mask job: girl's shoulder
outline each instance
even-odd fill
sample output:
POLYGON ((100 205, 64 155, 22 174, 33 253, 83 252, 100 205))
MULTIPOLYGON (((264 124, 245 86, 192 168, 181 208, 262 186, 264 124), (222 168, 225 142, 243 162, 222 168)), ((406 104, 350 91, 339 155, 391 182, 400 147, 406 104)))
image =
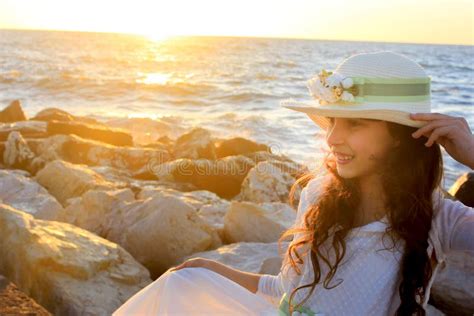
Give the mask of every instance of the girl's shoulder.
POLYGON ((303 190, 304 192, 304 197, 308 203, 314 203, 316 200, 320 195, 323 189, 323 186, 329 176, 329 172, 325 171, 314 176, 307 184, 303 190))

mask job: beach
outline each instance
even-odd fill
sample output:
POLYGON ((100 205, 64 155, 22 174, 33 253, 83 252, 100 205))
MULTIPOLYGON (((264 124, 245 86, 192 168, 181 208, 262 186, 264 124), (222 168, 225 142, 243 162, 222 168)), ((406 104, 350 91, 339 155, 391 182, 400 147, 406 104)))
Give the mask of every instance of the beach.
MULTIPOLYGON (((277 238, 295 222, 301 186, 292 186, 299 177, 319 166, 326 152, 324 135, 306 115, 279 107, 279 101, 288 98, 309 100, 305 81, 321 68, 329 69, 356 51, 388 49, 403 53, 418 60, 432 77, 433 109, 441 113, 464 117, 473 130, 472 101, 472 66, 469 46, 217 37, 181 38, 165 41, 154 41, 146 37, 121 34, 0 30, 0 272, 5 275, 0 311, 9 311, 16 299, 25 303, 25 311, 57 315, 109 315, 134 294, 148 285, 170 268, 190 258, 205 257, 247 272, 278 274, 282 258, 277 238), (288 198, 294 187, 294 202, 288 198)), ((473 268, 467 253, 454 254, 433 285, 430 315, 465 313, 472 308, 472 285, 467 281, 473 268)), ((452 159, 443 151, 445 174, 443 189, 448 190, 469 168, 452 159)))

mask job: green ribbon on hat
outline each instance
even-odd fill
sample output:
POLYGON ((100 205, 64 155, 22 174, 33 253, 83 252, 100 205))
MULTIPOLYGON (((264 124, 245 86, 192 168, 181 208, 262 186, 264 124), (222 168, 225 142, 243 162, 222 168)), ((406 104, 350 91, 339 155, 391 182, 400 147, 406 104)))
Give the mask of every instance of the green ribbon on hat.
POLYGON ((353 94, 355 102, 399 102, 424 101, 430 99, 430 77, 422 78, 381 78, 359 77, 350 77, 353 81, 353 86, 345 90, 353 94))

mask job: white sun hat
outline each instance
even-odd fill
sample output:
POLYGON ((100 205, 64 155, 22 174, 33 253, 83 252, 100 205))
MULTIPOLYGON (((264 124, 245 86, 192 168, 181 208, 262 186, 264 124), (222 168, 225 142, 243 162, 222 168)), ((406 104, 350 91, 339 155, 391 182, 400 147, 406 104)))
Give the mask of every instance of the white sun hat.
POLYGON ((428 122, 411 120, 409 113, 431 112, 431 92, 430 85, 431 79, 420 64, 403 55, 389 51, 378 51, 352 55, 339 64, 334 71, 327 71, 323 69, 320 73, 307 81, 307 86, 313 99, 306 101, 297 101, 293 99, 287 99, 280 102, 283 107, 306 113, 316 124, 325 130, 329 125, 329 117, 360 118, 378 119, 415 127, 423 127, 428 122))

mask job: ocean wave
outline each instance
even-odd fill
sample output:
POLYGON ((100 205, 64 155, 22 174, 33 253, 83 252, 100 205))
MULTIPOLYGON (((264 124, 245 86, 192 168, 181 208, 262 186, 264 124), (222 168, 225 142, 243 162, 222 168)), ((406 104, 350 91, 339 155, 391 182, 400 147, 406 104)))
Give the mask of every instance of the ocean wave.
POLYGON ((242 92, 240 93, 223 95, 223 96, 216 97, 213 99, 222 101, 239 102, 248 102, 253 101, 255 102, 259 100, 278 99, 281 97, 274 95, 266 93, 248 92, 242 92))
POLYGON ((36 78, 36 80, 24 83, 37 88, 44 89, 50 92, 65 92, 94 93, 103 93, 107 95, 114 95, 119 96, 126 92, 151 92, 164 95, 180 97, 207 95, 214 92, 219 88, 213 85, 205 83, 177 82, 160 84, 158 83, 144 83, 133 80, 105 79, 97 77, 90 77, 83 75, 79 75, 69 72, 61 72, 53 76, 36 78))

